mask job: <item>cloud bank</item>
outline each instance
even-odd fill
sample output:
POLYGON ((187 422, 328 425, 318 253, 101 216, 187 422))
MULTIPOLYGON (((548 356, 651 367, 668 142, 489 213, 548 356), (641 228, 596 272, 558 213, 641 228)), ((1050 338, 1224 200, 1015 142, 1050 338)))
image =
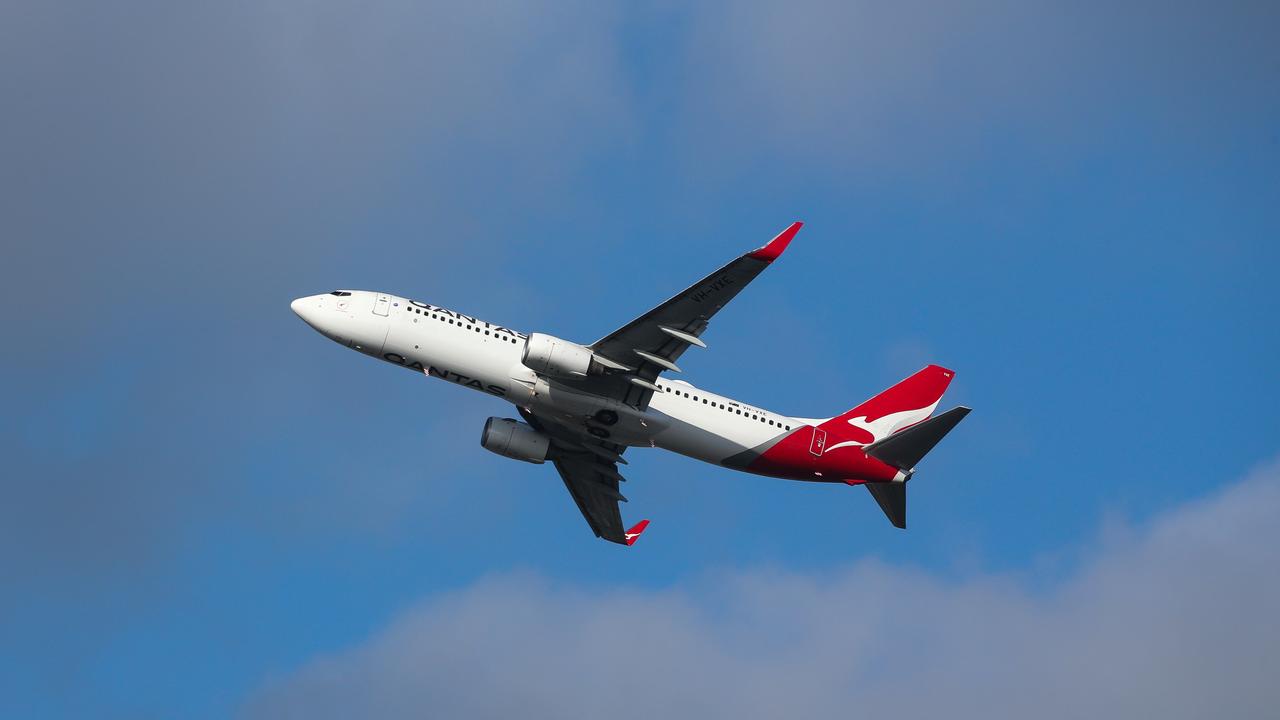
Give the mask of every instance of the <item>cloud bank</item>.
POLYGON ((1269 616, 1280 603, 1279 552, 1280 463, 1273 463, 1215 495, 1166 512, 1140 528, 1105 534, 1071 575, 1045 589, 1025 578, 980 575, 953 581, 868 560, 826 575, 757 570, 714 575, 686 588, 659 591, 560 584, 522 573, 496 577, 413 608, 362 646, 321 659, 265 687, 246 708, 249 717, 583 717, 813 717, 852 713, 901 717, 971 716, 1028 717, 1265 717, 1280 700, 1271 662, 1280 643, 1280 630, 1269 616))

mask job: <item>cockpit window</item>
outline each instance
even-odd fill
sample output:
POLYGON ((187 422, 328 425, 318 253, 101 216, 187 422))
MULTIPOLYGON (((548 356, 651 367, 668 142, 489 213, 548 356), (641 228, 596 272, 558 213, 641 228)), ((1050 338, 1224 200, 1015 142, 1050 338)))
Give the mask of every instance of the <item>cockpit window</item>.
POLYGON ((329 292, 330 295, 342 297, 351 296, 352 293, 348 291, 342 291, 336 290, 329 292))

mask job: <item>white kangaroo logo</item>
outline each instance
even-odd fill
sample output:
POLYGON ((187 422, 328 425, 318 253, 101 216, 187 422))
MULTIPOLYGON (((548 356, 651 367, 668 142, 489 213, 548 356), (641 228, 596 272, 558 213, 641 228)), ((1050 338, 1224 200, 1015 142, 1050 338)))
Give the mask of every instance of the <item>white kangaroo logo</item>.
MULTIPOLYGON (((846 422, 850 425, 868 432, 872 437, 872 443, 892 434, 902 428, 916 423, 929 417, 940 402, 941 398, 930 405, 922 408, 891 413, 869 422, 866 415, 850 418, 846 422)), ((857 441, 844 441, 825 448, 824 453, 843 447, 850 446, 862 447, 871 443, 864 443, 857 441)))

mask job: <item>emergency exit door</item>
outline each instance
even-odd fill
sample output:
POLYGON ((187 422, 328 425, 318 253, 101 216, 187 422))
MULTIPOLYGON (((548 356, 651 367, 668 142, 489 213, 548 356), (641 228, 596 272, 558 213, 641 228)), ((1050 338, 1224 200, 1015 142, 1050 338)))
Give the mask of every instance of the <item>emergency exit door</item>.
POLYGON ((817 456, 821 456, 825 447, 827 439, 827 434, 825 430, 815 427, 813 433, 810 450, 813 455, 817 456))

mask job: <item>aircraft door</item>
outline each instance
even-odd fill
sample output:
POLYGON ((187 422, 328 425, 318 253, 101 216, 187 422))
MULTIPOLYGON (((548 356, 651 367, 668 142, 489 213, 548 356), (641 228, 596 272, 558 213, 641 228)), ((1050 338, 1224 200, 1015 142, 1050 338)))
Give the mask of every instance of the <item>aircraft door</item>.
POLYGON ((821 456, 825 447, 827 436, 826 430, 814 427, 810 451, 814 456, 821 456))
POLYGON ((378 293, 376 296, 373 308, 373 313, 382 316, 389 316, 390 296, 384 293, 378 293))

